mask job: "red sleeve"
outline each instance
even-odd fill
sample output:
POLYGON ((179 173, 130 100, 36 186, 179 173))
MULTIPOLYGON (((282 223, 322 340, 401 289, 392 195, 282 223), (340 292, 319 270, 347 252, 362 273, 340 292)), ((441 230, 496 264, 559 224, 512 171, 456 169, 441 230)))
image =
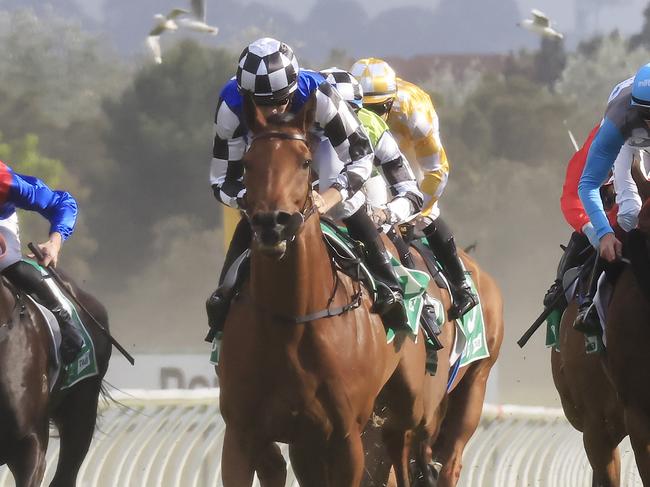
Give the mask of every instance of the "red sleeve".
POLYGON ((13 178, 11 172, 8 167, 0 160, 0 205, 6 202, 8 198, 13 178))
POLYGON ((569 225, 577 231, 581 233, 584 225, 590 221, 588 216, 585 211, 578 194, 578 186, 586 161, 590 146, 599 129, 600 125, 597 125, 591 132, 581 149, 576 152, 569 162, 567 168, 563 190, 560 200, 561 209, 565 218, 569 225))

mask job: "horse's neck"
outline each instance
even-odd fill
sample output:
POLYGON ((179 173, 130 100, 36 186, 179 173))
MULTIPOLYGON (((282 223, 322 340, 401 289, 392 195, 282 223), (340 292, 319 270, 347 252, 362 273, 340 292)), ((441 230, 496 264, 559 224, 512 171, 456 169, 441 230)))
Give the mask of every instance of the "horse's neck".
POLYGON ((10 320, 14 310, 16 303, 16 299, 13 292, 9 289, 3 279, 0 279, 0 323, 6 323, 10 320))
POLYGON ((286 255, 280 260, 269 259, 253 250, 252 254, 251 269, 252 296, 254 301, 263 311, 282 316, 302 316, 326 308, 334 288, 334 276, 328 253, 323 240, 318 218, 314 217, 308 220, 293 242, 289 244, 286 255))

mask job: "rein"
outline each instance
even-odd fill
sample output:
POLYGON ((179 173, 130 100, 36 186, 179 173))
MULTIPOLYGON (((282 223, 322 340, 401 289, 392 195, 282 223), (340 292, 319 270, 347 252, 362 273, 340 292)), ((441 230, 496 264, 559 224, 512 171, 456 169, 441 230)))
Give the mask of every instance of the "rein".
MULTIPOLYGON (((333 274, 335 279, 335 283, 333 291, 328 301, 327 308, 311 313, 299 316, 287 316, 271 313, 275 318, 287 321, 293 324, 302 324, 319 319, 339 316, 353 309, 358 308, 361 304, 362 293, 360 283, 357 289, 350 298, 350 301, 345 305, 331 308, 332 303, 336 297, 340 282, 340 278, 333 258, 331 258, 333 274)), ((317 213, 317 208, 311 196, 311 173, 312 169, 310 165, 309 169, 310 173, 308 180, 308 189, 305 201, 301 210, 291 215, 289 222, 285 226, 283 236, 289 242, 294 240, 305 222, 313 215, 317 213)), ((251 141, 251 144, 257 140, 273 138, 300 141, 308 145, 308 141, 306 135, 297 133, 287 133, 279 131, 269 131, 254 136, 251 141)), ((250 221, 250 217, 247 211, 243 212, 250 221)))

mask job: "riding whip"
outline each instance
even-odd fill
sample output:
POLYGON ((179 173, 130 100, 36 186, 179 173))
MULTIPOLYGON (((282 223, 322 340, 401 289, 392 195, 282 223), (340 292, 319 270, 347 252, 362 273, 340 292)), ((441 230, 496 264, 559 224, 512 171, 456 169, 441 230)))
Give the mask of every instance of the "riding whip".
MULTIPOLYGON (((59 275, 50 263, 46 268, 48 275, 54 279, 65 294, 81 309, 89 316, 94 323, 106 336, 114 347, 128 360, 131 365, 135 365, 135 359, 124 348, 110 333, 68 289, 66 282, 59 275)), ((27 245, 39 262, 43 262, 44 256, 39 247, 38 247, 31 242, 27 245)))
MULTIPOLYGON (((554 310, 556 306, 560 301, 563 296, 563 293, 559 293, 555 298, 544 310, 531 326, 521 337, 517 342, 520 348, 523 348, 532 336, 554 310)), ((584 269, 589 268, 588 264, 592 261, 597 254, 592 254, 585 263, 576 277, 569 283, 567 287, 570 287, 583 275, 584 269)))

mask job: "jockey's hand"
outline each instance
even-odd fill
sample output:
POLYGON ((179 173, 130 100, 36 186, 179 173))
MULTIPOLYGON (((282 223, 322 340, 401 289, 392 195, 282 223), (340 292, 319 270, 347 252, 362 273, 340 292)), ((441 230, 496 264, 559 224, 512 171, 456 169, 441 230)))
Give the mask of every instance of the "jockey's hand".
POLYGON ((615 237, 614 233, 611 232, 604 235, 600 240, 600 256, 604 259, 609 262, 613 262, 621 258, 622 254, 622 243, 615 237))
POLYGON ((390 214, 389 210, 385 207, 372 207, 371 214, 371 219, 376 226, 379 227, 383 226, 385 224, 390 222, 390 214))
POLYGON ((321 195, 319 195, 320 201, 315 200, 314 202, 320 214, 324 214, 328 212, 328 211, 342 200, 341 193, 335 188, 329 188, 321 195))
POLYGON ((312 200, 314 205, 321 214, 324 213, 320 210, 325 207, 325 203, 322 197, 317 191, 313 190, 312 191, 312 200))
MULTIPOLYGON (((44 257, 44 259, 40 262, 39 262, 42 266, 46 267, 51 264, 54 267, 56 267, 58 261, 58 257, 62 244, 63 239, 61 235, 57 232, 53 232, 50 236, 49 240, 43 243, 38 245, 44 257)), ((29 255, 30 258, 34 258, 34 255, 29 255)))

